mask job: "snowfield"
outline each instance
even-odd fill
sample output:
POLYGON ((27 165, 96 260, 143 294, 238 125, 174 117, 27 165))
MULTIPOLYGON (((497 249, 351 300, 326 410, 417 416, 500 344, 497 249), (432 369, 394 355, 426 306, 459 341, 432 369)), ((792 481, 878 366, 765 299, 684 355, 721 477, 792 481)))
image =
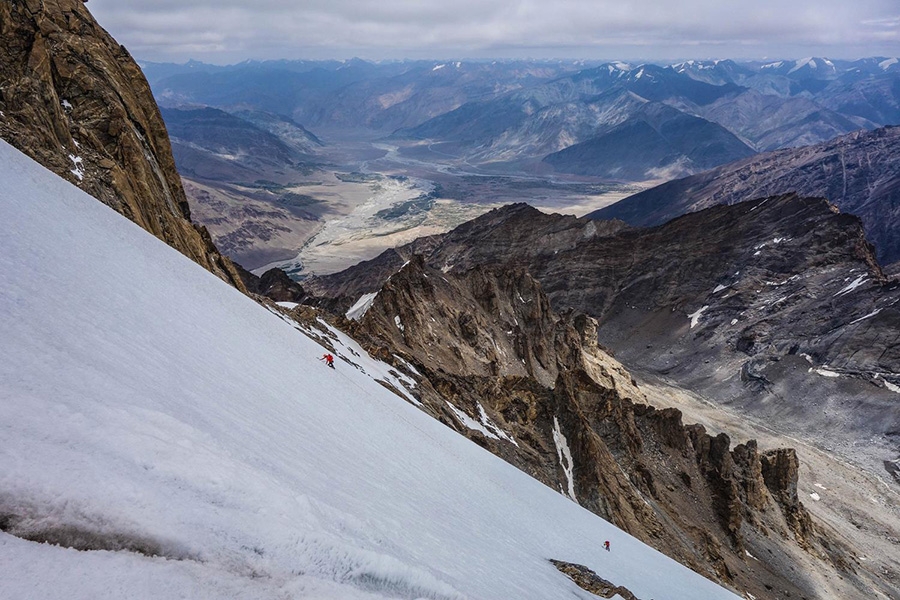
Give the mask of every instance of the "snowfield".
POLYGON ((582 564, 645 600, 738 598, 658 553, 440 424, 341 359, 332 371, 317 360, 324 350, 288 322, 266 310, 94 199, 0 141, 0 528, 0 599, 161 598, 521 599, 592 598, 547 562, 550 558, 582 564), (603 540, 611 540, 611 552, 602 551, 603 540))

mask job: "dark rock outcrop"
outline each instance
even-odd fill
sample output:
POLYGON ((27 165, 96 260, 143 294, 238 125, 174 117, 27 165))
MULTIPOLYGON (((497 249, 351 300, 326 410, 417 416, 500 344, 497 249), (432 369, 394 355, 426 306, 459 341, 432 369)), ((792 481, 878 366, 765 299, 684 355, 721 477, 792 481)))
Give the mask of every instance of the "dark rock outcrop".
POLYGON ((592 570, 582 565, 551 559, 550 562, 561 572, 565 574, 569 577, 581 588, 593 594, 602 598, 611 598, 615 596, 619 596, 625 600, 638 600, 631 591, 622 586, 617 586, 611 582, 602 578, 592 570))
POLYGON ((0 58, 0 136, 38 162, 95 197, 239 289, 244 288, 230 261, 219 253, 206 230, 191 223, 189 208, 173 159, 164 123, 142 72, 128 52, 97 24, 81 0, 16 0, 0 3, 0 31, 3 49, 0 58))
POLYGON ((292 302, 301 303, 307 296, 303 288, 286 274, 283 270, 276 268, 269 269, 259 277, 235 263, 236 268, 246 289, 251 293, 266 297, 276 302, 292 302))

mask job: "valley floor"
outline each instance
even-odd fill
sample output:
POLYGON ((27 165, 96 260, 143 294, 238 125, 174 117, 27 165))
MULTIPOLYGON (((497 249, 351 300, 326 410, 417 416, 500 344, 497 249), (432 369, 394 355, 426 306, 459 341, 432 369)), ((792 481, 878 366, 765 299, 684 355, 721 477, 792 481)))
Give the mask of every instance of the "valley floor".
POLYGON ((243 266, 259 274, 276 266, 299 278, 336 272, 422 236, 443 233, 500 205, 524 201, 545 212, 582 215, 604 207, 657 182, 639 184, 611 182, 596 178, 545 172, 528 165, 475 166, 444 152, 440 152, 427 142, 337 141, 326 147, 321 168, 309 174, 291 174, 293 180, 265 191, 219 182, 187 180, 194 218, 209 228, 217 244, 243 266), (285 206, 285 198, 305 198, 303 208, 285 206), (232 206, 223 217, 224 206, 232 206))

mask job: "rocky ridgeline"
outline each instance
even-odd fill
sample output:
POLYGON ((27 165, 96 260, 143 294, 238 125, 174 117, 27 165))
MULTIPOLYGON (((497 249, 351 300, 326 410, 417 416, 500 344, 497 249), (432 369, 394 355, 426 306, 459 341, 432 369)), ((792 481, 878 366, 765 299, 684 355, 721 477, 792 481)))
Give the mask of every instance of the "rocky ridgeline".
POLYGON ((166 129, 145 78, 130 54, 97 24, 81 0, 14 0, 0 3, 0 29, 4 46, 0 59, 0 136, 41 164, 83 189, 231 284, 244 289, 230 261, 219 253, 205 229, 192 225, 187 201, 173 160, 166 129))
POLYGON ((900 237, 897 233, 900 222, 900 127, 885 127, 872 131, 857 131, 816 145, 785 149, 758 155, 649 189, 587 216, 598 219, 621 219, 635 226, 655 226, 685 213, 693 212, 719 204, 732 204, 747 200, 792 192, 802 195, 827 198, 844 212, 856 215, 862 219, 868 239, 876 246, 878 258, 886 264, 900 260, 900 237))
POLYGON ((477 267, 465 272, 443 273, 416 256, 388 279, 360 320, 343 324, 376 355, 418 375, 418 398, 427 412, 528 473, 649 544, 707 576, 765 598, 766 586, 813 598, 815 591, 802 581, 794 581, 785 564, 771 558, 804 549, 829 565, 849 565, 852 554, 831 540, 813 524, 797 495, 797 456, 789 449, 760 452, 753 441, 732 448, 728 435, 711 436, 700 426, 686 426, 676 409, 656 410, 650 406, 628 372, 597 343, 597 321, 581 313, 555 314, 540 284, 523 270, 477 267), (747 551, 762 558, 749 562, 747 551))
POLYGON ((283 270, 276 268, 269 269, 260 276, 257 276, 235 263, 235 267, 245 287, 250 294, 277 302, 288 302, 299 303, 308 297, 301 285, 290 278, 283 270))
POLYGON ((525 270, 539 282, 557 311, 576 310, 599 320, 599 338, 631 369, 671 379, 684 386, 727 402, 753 416, 777 423, 786 434, 801 434, 827 448, 872 453, 865 461, 893 458, 900 421, 896 408, 900 377, 900 350, 893 341, 900 326, 900 285, 884 276, 858 217, 843 214, 825 200, 787 195, 702 210, 650 229, 631 228, 618 221, 595 221, 542 213, 524 204, 497 209, 446 234, 396 249, 342 273, 309 281, 304 286, 318 295, 331 297, 330 305, 345 308, 363 293, 379 290, 385 276, 415 253, 423 253, 427 265, 448 272, 464 272, 478 265, 525 270), (863 449, 856 442, 860 439, 871 440, 863 449))

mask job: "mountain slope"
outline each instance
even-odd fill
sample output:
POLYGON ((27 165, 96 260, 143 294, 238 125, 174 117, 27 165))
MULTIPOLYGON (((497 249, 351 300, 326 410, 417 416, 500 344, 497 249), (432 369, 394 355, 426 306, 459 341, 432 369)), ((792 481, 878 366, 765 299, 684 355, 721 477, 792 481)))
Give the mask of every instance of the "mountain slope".
POLYGON ((5 597, 72 598, 122 589, 122 597, 228 597, 457 598, 545 598, 584 594, 546 560, 552 558, 585 565, 641 598, 736 598, 732 595, 636 541, 461 437, 374 382, 348 360, 374 375, 379 363, 353 353, 351 341, 338 337, 345 357, 332 372, 315 360, 323 349, 297 331, 298 325, 279 319, 17 152, 0 143, 0 173, 7 184, 0 192, 0 319, 3 331, 0 371, 0 516, 1 594, 5 597), (612 552, 600 554, 600 543, 612 539, 612 552))
POLYGON ((209 153, 211 159, 216 159, 230 166, 237 162, 249 173, 261 172, 268 167, 288 168, 300 158, 299 154, 276 136, 243 119, 220 110, 208 107, 193 110, 162 109, 162 115, 171 138, 182 175, 211 179, 222 179, 216 173, 197 172, 196 165, 186 161, 183 155, 189 149, 202 153, 209 153), (179 151, 183 156, 178 159, 179 151))
POLYGON ((756 156, 695 175, 669 182, 627 198, 587 216, 598 219, 620 219, 636 226, 658 225, 684 213, 692 212, 721 203, 730 204, 754 198, 793 192, 803 195, 824 197, 846 212, 857 215, 862 219, 868 239, 875 244, 879 260, 886 264, 900 259, 900 161, 900 127, 887 127, 870 132, 857 132, 813 146, 777 151, 756 156))
POLYGON ((5 2, 0 5, 0 23, 4 50, 0 55, 0 77, 5 85, 0 100, 0 136, 41 163, 100 200, 240 289, 242 285, 230 261, 218 252, 206 231, 191 224, 188 204, 175 167, 164 124, 144 76, 127 51, 114 40, 96 23, 81 0, 47 0, 39 2, 5 2))

